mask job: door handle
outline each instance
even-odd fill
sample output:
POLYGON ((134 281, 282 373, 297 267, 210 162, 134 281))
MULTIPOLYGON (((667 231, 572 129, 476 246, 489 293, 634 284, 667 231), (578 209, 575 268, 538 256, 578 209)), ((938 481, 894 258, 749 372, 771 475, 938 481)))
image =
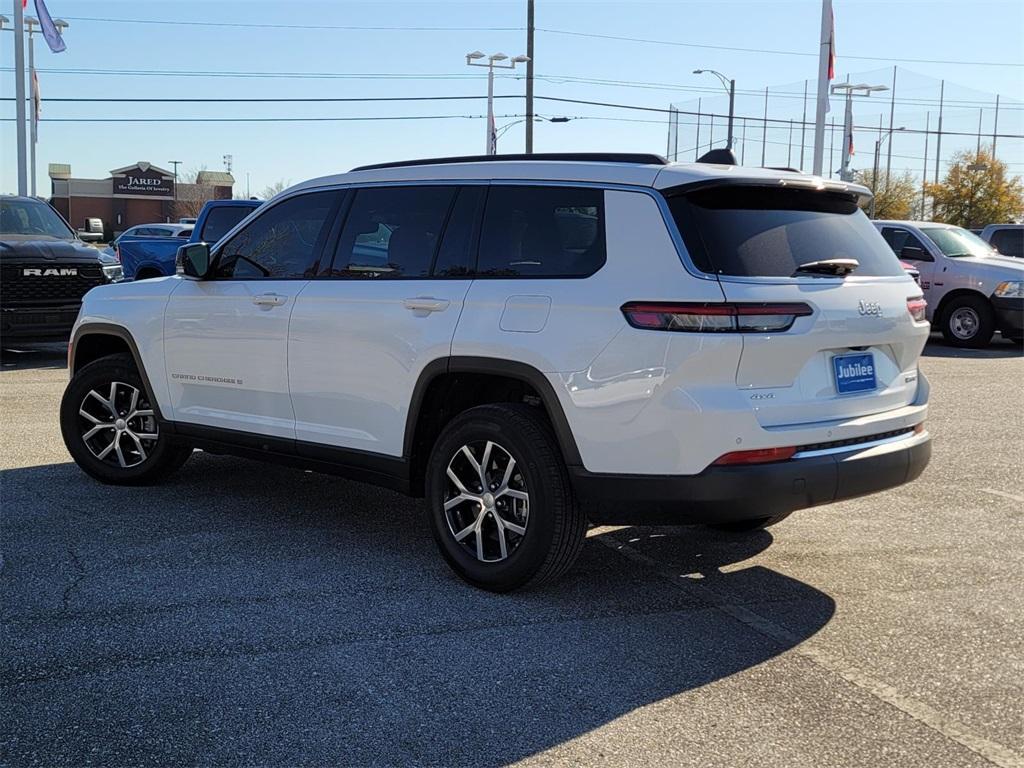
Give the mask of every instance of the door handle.
POLYGON ((257 295, 252 297, 253 304, 260 306, 278 306, 282 305, 287 301, 287 297, 282 295, 271 293, 257 295))
POLYGON ((436 312, 445 310, 450 305, 450 301, 445 299, 438 299, 429 297, 406 298, 403 303, 404 307, 415 312, 436 312))

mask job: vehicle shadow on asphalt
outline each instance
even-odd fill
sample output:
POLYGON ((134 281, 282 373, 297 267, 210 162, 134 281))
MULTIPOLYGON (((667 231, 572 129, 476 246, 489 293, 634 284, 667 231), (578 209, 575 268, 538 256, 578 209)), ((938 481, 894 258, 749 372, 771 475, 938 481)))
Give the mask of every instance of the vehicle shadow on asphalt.
MULTIPOLYGON (((832 597, 769 568, 742 565, 773 542, 767 531, 735 539, 697 528, 592 530, 577 566, 558 583, 536 591, 497 596, 471 588, 452 576, 438 555, 418 501, 341 479, 198 453, 168 484, 152 488, 113 488, 94 483, 69 462, 0 472, 4 496, 5 539, 0 616, 7 624, 0 697, 3 763, 70 763, 385 764, 502 765, 557 747, 642 708, 765 663, 819 631, 835 613, 832 597), (784 625, 786 640, 756 631, 729 608, 756 604, 760 614, 784 625)), ((687 738, 713 740, 714 721, 687 738)))
POLYGON ((933 335, 922 352, 923 357, 975 359, 1011 358, 1024 356, 1024 349, 1017 343, 996 336, 987 348, 979 349, 958 348, 944 342, 941 336, 933 335))
POLYGON ((58 369, 67 367, 67 343, 9 347, 0 347, 0 370, 58 369))

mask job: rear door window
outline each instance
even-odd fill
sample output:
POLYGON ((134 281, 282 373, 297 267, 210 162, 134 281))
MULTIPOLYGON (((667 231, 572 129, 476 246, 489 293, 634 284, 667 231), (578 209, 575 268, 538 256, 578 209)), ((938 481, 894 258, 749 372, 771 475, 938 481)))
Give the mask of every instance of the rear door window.
POLYGON ((552 186, 537 187, 494 185, 489 189, 481 233, 477 277, 523 277, 576 278, 590 276, 604 265, 606 258, 604 222, 604 195, 601 189, 552 186))
POLYGON ((895 255, 854 200, 847 195, 820 191, 729 185, 669 196, 669 207, 695 266, 707 273, 748 277, 792 277, 801 265, 816 261, 835 259, 856 259, 859 263, 855 276, 903 276, 903 271, 895 255))
POLYGON ((1024 257, 1024 229, 1002 229, 994 232, 991 238, 991 244, 1000 254, 1020 258, 1024 257))

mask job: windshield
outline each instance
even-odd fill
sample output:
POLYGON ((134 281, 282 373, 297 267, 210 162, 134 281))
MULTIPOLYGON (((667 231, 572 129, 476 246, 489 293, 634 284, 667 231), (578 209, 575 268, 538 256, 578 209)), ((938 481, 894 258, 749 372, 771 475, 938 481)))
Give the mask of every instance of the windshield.
POLYGON ((920 227, 921 231, 938 246, 945 256, 950 257, 977 256, 982 257, 991 256, 994 252, 990 245, 974 234, 967 230, 957 227, 920 227))
POLYGON ((34 200, 14 199, 0 199, 0 235, 15 235, 64 240, 75 240, 75 235, 54 210, 46 203, 34 200))
POLYGON ((855 259, 859 265, 853 273, 858 276, 904 276, 898 260, 879 233, 850 196, 813 191, 734 185, 727 185, 669 197, 669 207, 695 265, 704 272, 725 275, 763 277, 792 277, 802 265, 822 260, 855 259))

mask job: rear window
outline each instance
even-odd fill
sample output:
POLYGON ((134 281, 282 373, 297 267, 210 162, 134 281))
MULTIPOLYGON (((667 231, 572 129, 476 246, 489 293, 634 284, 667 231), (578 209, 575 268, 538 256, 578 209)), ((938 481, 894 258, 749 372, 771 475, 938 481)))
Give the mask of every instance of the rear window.
POLYGON ((246 206, 222 206, 211 209, 205 221, 201 234, 200 240, 209 243, 215 243, 225 235, 254 209, 246 206))
POLYGON ((734 186, 723 186, 670 197, 669 206, 694 264, 704 272, 724 275, 762 277, 791 277, 802 264, 829 259, 856 259, 859 263, 855 276, 900 276, 904 274, 896 256, 854 200, 845 195, 805 190, 734 186))
POLYGON ((994 231, 991 237, 991 244, 1000 254, 1020 258, 1024 257, 1024 229, 1003 229, 994 231))
POLYGON ((599 270, 606 260, 604 228, 603 191, 598 189, 566 187, 526 187, 493 185, 488 194, 479 251, 478 275, 498 277, 586 277, 599 270))

